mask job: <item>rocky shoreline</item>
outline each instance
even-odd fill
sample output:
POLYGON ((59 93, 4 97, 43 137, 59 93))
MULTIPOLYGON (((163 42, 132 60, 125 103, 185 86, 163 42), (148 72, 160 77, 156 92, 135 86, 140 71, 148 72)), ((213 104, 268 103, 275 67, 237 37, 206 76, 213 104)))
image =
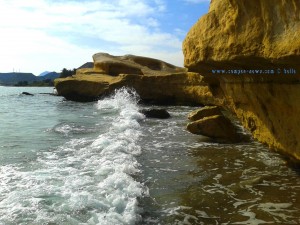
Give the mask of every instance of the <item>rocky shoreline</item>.
MULTIPOLYGON (((295 161, 300 161, 300 63, 300 42, 298 37, 300 33, 300 1, 292 0, 288 2, 281 0, 256 0, 245 2, 234 0, 213 0, 208 14, 202 17, 189 32, 183 44, 183 50, 185 58, 185 68, 180 68, 159 60, 145 57, 129 55, 116 57, 105 53, 94 54, 94 69, 80 69, 74 76, 62 79, 56 79, 55 84, 58 94, 70 100, 81 101, 91 101, 111 93, 116 89, 124 86, 135 89, 143 101, 156 104, 193 105, 212 105, 219 106, 237 116, 242 125, 251 132, 254 138, 268 145, 270 149, 274 150, 295 161)), ((220 125, 220 115, 212 119, 220 125)))

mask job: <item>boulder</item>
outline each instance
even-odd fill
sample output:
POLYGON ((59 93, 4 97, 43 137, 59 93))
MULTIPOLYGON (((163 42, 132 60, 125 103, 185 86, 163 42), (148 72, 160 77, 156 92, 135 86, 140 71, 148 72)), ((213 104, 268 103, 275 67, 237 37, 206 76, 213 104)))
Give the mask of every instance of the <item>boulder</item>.
POLYGON ((145 118, 151 118, 166 119, 170 118, 170 115, 167 110, 163 109, 142 109, 144 110, 139 111, 147 117, 145 118))
POLYGON ((192 121, 196 121, 205 118, 203 117, 207 117, 217 115, 223 115, 220 107, 218 106, 206 106, 192 112, 188 115, 188 119, 192 121))
POLYGON ((233 74, 235 69, 252 70, 264 70, 259 74, 266 74, 274 70, 275 74, 290 75, 300 74, 300 0, 253 0, 249 1, 243 0, 212 0, 208 13, 201 18, 191 29, 188 33, 183 43, 184 63, 187 68, 191 71, 198 72, 204 75, 211 75, 213 69, 226 70, 225 74, 233 74))
POLYGON ((213 116, 205 117, 202 119, 189 123, 188 122, 187 129, 188 131, 194 134, 206 136, 215 139, 227 142, 237 142, 241 139, 240 138, 235 127, 231 122, 229 119, 222 115, 215 115, 213 116))

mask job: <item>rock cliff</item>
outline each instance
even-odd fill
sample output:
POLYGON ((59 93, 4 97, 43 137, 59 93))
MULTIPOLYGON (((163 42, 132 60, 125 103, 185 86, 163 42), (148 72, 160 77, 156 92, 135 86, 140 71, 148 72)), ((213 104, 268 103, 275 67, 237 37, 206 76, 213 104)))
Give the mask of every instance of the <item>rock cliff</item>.
POLYGON ((190 71, 199 72, 208 83, 210 88, 214 90, 213 95, 219 99, 223 99, 221 104, 236 114, 246 128, 250 130, 255 138, 262 142, 267 144, 273 149, 291 158, 300 160, 300 77, 300 0, 212 0, 208 14, 204 16, 192 27, 183 43, 183 50, 185 58, 185 65, 190 71))

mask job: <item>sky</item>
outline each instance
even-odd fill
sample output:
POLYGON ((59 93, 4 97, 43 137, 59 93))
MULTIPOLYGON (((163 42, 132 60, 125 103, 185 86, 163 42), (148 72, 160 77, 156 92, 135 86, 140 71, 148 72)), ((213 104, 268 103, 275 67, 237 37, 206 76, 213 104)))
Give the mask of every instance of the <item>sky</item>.
POLYGON ((54 71, 59 72, 64 68, 71 69, 76 68, 87 62, 92 62, 92 55, 99 52, 106 52, 113 55, 119 55, 132 54, 161 59, 178 66, 183 66, 182 42, 189 30, 201 16, 207 13, 210 0, 25 0, 0 0, 0 72, 30 72, 37 75, 45 71, 54 71))

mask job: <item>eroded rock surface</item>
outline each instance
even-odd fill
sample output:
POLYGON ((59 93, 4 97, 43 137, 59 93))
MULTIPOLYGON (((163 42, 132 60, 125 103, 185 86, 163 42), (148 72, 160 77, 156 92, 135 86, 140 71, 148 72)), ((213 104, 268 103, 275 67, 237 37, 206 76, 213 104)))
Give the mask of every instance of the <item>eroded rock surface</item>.
POLYGON ((163 75, 173 73, 184 72, 188 71, 184 68, 178 67, 175 66, 160 60, 146 57, 132 55, 116 56, 111 55, 107 53, 98 53, 93 55, 94 65, 94 71, 100 71, 107 75, 117 76, 121 74, 149 75, 163 75))
POLYGON ((185 58, 185 66, 191 71, 198 72, 205 77, 214 96, 222 100, 220 105, 235 113, 244 126, 252 132, 253 136, 273 149, 292 159, 300 160, 300 77, 300 0, 294 0, 212 0, 209 12, 198 21, 189 32, 183 44, 183 50, 185 58), (224 70, 224 73, 213 74, 213 70, 224 70), (241 74, 236 74, 234 70, 241 70, 241 74))
POLYGON ((130 55, 124 56, 113 56, 104 53, 94 54, 94 69, 78 69, 75 76, 55 80, 55 84, 58 94, 70 100, 81 101, 91 101, 96 100, 100 97, 111 93, 118 88, 124 87, 134 88, 140 96, 143 101, 152 103, 165 104, 180 104, 184 105, 195 104, 214 104, 218 99, 212 97, 212 91, 205 81, 203 81, 203 77, 197 73, 187 72, 185 68, 180 68, 159 60, 143 57, 130 55))
MULTIPOLYGON (((209 12, 200 19, 191 29, 185 39, 183 45, 183 50, 185 58, 185 66, 191 71, 200 72, 202 76, 212 74, 212 70, 217 69, 222 70, 245 69, 261 69, 266 70, 266 74, 270 70, 274 70, 275 73, 284 74, 284 69, 294 69, 299 76, 300 70, 300 0, 212 0, 210 7, 209 12)), ((295 74, 291 71, 294 76, 295 74)))

